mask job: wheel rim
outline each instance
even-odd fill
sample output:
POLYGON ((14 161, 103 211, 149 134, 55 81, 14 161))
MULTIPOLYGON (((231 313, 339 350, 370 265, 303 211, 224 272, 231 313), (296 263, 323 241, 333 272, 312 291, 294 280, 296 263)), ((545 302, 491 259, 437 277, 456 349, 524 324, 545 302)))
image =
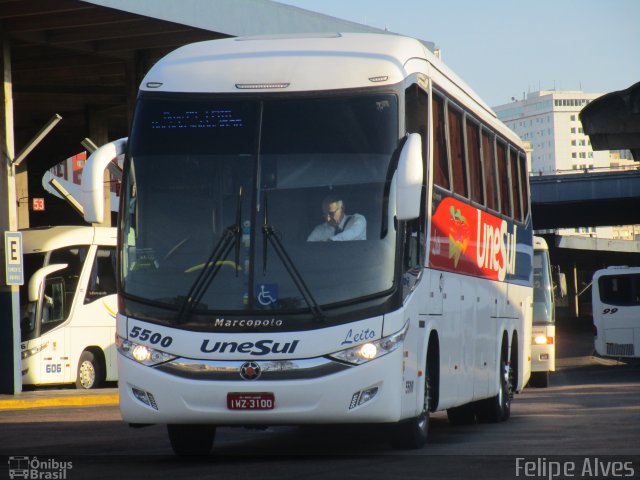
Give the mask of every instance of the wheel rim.
POLYGON ((512 371, 510 363, 503 362, 502 374, 501 383, 499 391, 499 396, 500 404, 504 410, 508 409, 513 395, 512 382, 511 384, 512 375, 512 371))
POLYGON ((428 425, 428 415, 430 404, 431 399, 430 394, 430 390, 429 379, 427 375, 425 375, 425 382, 424 395, 423 408, 421 414, 419 415, 417 425, 420 431, 426 432, 428 425))
POLYGON ((86 389, 90 389, 94 385, 96 374, 95 369, 93 365, 90 361, 85 361, 80 365, 79 372, 79 378, 81 386, 86 389))

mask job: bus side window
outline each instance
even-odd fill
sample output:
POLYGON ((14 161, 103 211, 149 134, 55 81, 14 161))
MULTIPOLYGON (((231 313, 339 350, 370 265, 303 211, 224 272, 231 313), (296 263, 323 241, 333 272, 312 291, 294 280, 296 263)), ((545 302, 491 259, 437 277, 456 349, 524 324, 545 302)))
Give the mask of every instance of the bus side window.
POLYGON ((468 196, 467 181, 467 168, 465 158, 463 119, 462 112, 455 108, 449 103, 448 108, 449 132, 449 146, 451 158, 452 179, 454 192, 464 197, 468 196))
POLYGON ((497 179, 495 163, 494 144, 494 137, 492 133, 483 129, 482 134, 482 160, 485 183, 486 207, 493 210, 499 211, 496 179, 497 179))
POLYGON ((479 204, 484 204, 483 181, 483 177, 482 166, 480 157, 481 145, 480 147, 479 125, 471 120, 468 116, 466 122, 467 138, 467 148, 469 164, 469 181, 470 199, 479 204))
POLYGON ((517 159, 517 152, 510 148, 509 162, 511 170, 512 201, 513 209, 513 215, 516 221, 524 221, 522 213, 522 201, 523 197, 522 193, 522 189, 520 185, 519 165, 517 159))
POLYGON ((503 215, 512 217, 509 166, 507 160, 507 147, 502 141, 498 140, 497 143, 497 165, 498 181, 500 196, 500 210, 503 215))
POLYGON ((527 175, 527 166, 526 157, 521 153, 518 158, 521 194, 522 204, 523 202, 522 220, 525 221, 529 213, 529 183, 527 175))
POLYGON ((446 143, 446 139, 444 103, 443 98, 438 95, 434 94, 432 103, 433 115, 433 180, 434 184, 448 190, 450 189, 450 179, 446 143))
POLYGON ((116 294, 115 269, 115 248, 111 247, 99 247, 94 261, 87 291, 84 301, 85 304, 89 303, 108 295, 116 294))

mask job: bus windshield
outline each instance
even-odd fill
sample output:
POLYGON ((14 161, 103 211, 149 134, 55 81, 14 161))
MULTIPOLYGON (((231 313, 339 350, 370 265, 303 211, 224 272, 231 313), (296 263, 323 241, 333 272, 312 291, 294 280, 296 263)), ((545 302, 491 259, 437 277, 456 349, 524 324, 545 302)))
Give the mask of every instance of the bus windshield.
POLYGON ((535 250, 533 260, 534 299, 533 320, 533 324, 547 324, 555 322, 553 295, 552 288, 553 290, 549 259, 549 254, 547 250, 535 250))
POLYGON ((386 293, 393 289, 396 233, 393 221, 394 199, 389 194, 390 162, 398 143, 398 100, 392 93, 321 96, 273 97, 236 99, 180 95, 145 95, 139 100, 133 126, 123 194, 121 278, 123 296, 167 310, 180 310, 189 297, 194 313, 307 311, 313 303, 326 307, 386 293), (343 211, 342 236, 333 228, 323 237, 318 237, 316 227, 327 230, 330 216, 341 217, 343 211))

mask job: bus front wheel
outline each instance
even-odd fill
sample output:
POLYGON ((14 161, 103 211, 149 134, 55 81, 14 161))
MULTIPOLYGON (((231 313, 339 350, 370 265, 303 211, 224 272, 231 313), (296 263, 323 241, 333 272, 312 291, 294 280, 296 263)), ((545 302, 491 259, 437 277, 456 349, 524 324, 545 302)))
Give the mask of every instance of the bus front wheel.
POLYGON ((422 410, 418 416, 398 423, 392 426, 393 430, 390 439, 391 446, 396 449, 417 449, 421 448, 426 444, 428 435, 430 415, 429 414, 431 403, 431 388, 429 375, 427 367, 425 369, 424 376, 425 380, 423 405, 422 410))
POLYGON ((104 378, 104 371, 102 363, 99 357, 93 352, 89 350, 85 350, 81 355, 78 366, 75 384, 77 389, 92 389, 97 388, 101 385, 104 378))
POLYGON ((167 428, 169 439, 174 453, 179 456, 202 456, 209 455, 212 449, 215 437, 216 427, 212 425, 168 424, 167 428))

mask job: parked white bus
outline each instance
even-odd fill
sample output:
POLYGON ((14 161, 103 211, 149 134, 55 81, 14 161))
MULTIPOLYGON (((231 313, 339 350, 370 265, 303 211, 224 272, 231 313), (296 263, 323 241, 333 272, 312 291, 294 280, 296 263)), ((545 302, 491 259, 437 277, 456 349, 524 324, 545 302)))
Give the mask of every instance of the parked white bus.
POLYGON ((142 81, 129 138, 102 146, 89 160, 82 179, 86 219, 101 218, 102 170, 113 157, 126 151, 119 229, 119 308, 117 320, 120 402, 123 419, 133 424, 166 423, 172 445, 177 454, 206 454, 211 450, 216 426, 328 423, 392 423, 390 443, 399 448, 420 448, 427 439, 429 412, 447 410, 452 423, 507 420, 513 395, 528 381, 532 312, 532 234, 525 154, 520 139, 453 73, 417 40, 391 35, 337 34, 316 36, 224 39, 184 46, 159 61, 142 81))
POLYGON ((555 371, 555 306, 551 267, 548 247, 546 241, 541 237, 534 237, 533 278, 534 291, 533 296, 533 321, 531 355, 532 359, 530 385, 536 387, 548 387, 549 381, 549 373, 555 371))
POLYGON ((640 267, 611 267, 594 272, 592 287, 592 297, 595 351, 598 355, 614 357, 640 357, 640 267))
POLYGON ((81 226, 60 226, 22 230, 26 283, 20 287, 21 309, 21 335, 22 385, 35 385, 75 383, 78 388, 88 389, 100 386, 105 381, 117 380, 115 337, 116 295, 115 271, 116 229, 81 226))

